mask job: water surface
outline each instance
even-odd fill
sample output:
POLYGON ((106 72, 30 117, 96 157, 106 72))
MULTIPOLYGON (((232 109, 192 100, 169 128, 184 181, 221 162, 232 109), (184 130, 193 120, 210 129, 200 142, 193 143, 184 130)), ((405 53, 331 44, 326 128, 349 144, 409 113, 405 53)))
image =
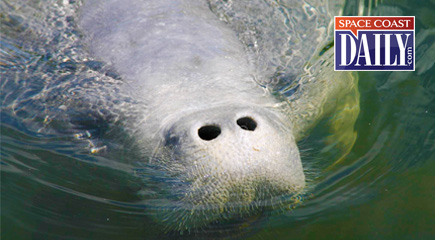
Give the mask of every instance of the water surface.
MULTIPOLYGON (((416 72, 359 72, 360 112, 354 128, 355 141, 348 153, 336 141, 340 136, 330 127, 341 122, 336 115, 327 115, 300 144, 304 164, 311 164, 317 169, 312 191, 302 205, 293 210, 259 219, 246 220, 241 236, 222 233, 222 229, 209 230, 205 235, 209 239, 227 237, 254 239, 431 239, 435 237, 434 223, 435 141, 435 71, 433 66, 435 58, 435 23, 433 19, 435 4, 431 1, 347 1, 343 11, 343 15, 375 15, 416 16, 416 72)), ((25 33, 46 36, 56 42, 40 43, 23 40, 20 30, 31 24, 20 16, 4 14, 5 9, 0 10, 3 27, 0 54, 1 89, 10 89, 15 86, 22 86, 14 91, 1 92, 2 107, 11 105, 18 99, 28 99, 28 103, 1 112, 1 239, 159 239, 176 237, 161 233, 152 220, 145 215, 147 210, 141 202, 142 181, 125 159, 134 158, 128 137, 119 141, 124 143, 109 155, 99 148, 111 143, 94 141, 105 127, 104 123, 92 122, 92 131, 84 131, 81 136, 72 136, 68 131, 51 134, 43 129, 47 122, 56 123, 52 118, 38 118, 36 112, 46 110, 30 96, 45 87, 48 93, 62 95, 62 89, 53 91, 45 84, 47 79, 55 77, 69 86, 75 84, 70 73, 82 68, 100 69, 100 63, 74 58, 80 54, 73 23, 57 19, 75 9, 54 7, 53 16, 39 16, 36 3, 28 9, 29 18, 53 18, 48 22, 63 29, 62 33, 40 31, 25 33), (63 46, 64 52, 59 54, 49 46, 63 46), (5 66, 1 62, 6 60, 17 64, 5 66), (29 72, 40 72, 36 77, 29 72), (68 61, 61 60, 68 55, 68 61)), ((0 7, 7 9, 12 1, 5 1, 0 7)), ((123 134, 109 133, 119 137, 123 134)), ((185 238, 194 238, 184 233, 185 238)), ((112 76, 109 70, 105 74, 112 76)))

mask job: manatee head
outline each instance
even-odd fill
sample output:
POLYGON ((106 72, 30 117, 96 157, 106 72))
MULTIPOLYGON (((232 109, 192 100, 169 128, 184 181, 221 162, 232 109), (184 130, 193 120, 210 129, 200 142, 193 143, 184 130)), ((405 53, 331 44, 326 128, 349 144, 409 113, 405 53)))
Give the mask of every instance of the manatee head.
POLYGON ((158 218, 163 221, 171 228, 179 230, 201 227, 216 221, 246 216, 271 208, 288 206, 292 198, 301 193, 305 186, 305 178, 298 149, 288 119, 281 113, 272 109, 255 106, 223 106, 191 112, 171 122, 163 129, 159 149, 154 154, 153 160, 155 165, 162 166, 162 171, 166 177, 164 190, 168 197, 158 204, 164 206, 166 201, 166 210, 158 212, 158 218))

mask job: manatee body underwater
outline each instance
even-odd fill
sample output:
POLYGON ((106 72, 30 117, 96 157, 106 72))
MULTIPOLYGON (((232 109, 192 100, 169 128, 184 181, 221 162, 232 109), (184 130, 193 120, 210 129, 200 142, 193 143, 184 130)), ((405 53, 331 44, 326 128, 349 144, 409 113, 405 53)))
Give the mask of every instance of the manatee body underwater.
MULTIPOLYGON (((5 43, 10 38, 39 39, 52 37, 53 41, 43 43, 36 49, 61 49, 50 57, 54 65, 58 63, 58 71, 41 73, 43 69, 35 68, 28 71, 43 80, 24 84, 32 93, 17 89, 13 103, 4 98, 2 106, 6 109, 25 109, 33 114, 26 123, 29 129, 38 129, 41 133, 54 134, 61 132, 76 136, 91 131, 101 132, 116 129, 128 136, 134 146, 136 159, 131 159, 127 162, 142 171, 139 175, 144 178, 143 197, 145 205, 157 210, 152 215, 153 220, 168 230, 181 232, 204 228, 211 224, 257 215, 269 210, 292 208, 307 191, 306 170, 296 142, 303 138, 325 113, 335 108, 336 99, 355 88, 356 80, 351 73, 335 73, 331 70, 332 52, 324 48, 330 39, 330 22, 334 13, 322 13, 321 9, 328 9, 327 3, 318 2, 315 19, 302 19, 299 29, 290 30, 281 20, 286 18, 281 11, 286 5, 290 10, 287 14, 301 13, 304 5, 298 1, 284 1, 285 5, 269 5, 261 1, 247 3, 227 1, 161 1, 112 1, 80 1, 62 9, 63 17, 54 24, 44 25, 50 18, 36 20, 27 27, 42 26, 50 33, 46 35, 39 34, 40 28, 35 27, 31 33, 25 31, 6 34, 5 43), (67 40, 55 34, 57 28, 73 36, 67 40), (275 17, 268 21, 261 21, 261 10, 275 17), (299 41, 289 42, 289 36, 299 41)), ((93 133, 91 154, 98 155, 102 148, 107 156, 120 145, 108 144, 93 133)), ((4 86, 19 86, 16 80, 4 79, 4 86)), ((7 65, 9 56, 4 53, 2 62, 7 65)))

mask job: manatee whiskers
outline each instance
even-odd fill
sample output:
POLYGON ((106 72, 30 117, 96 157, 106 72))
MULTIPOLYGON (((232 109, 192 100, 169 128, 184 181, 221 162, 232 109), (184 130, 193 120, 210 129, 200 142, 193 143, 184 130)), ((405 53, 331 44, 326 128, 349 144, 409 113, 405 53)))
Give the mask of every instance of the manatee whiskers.
POLYGON ((159 209, 160 214, 163 214, 159 218, 165 222, 165 227, 167 231, 189 231, 195 229, 207 228, 208 224, 218 223, 222 224, 226 221, 231 221, 235 219, 240 219, 258 215, 269 214, 273 212, 285 212, 291 210, 297 205, 301 203, 301 199, 300 195, 294 195, 290 196, 283 196, 272 198, 265 200, 253 201, 248 204, 245 202, 229 202, 217 204, 218 203, 211 203, 208 201, 201 202, 200 205, 196 205, 188 204, 183 201, 177 202, 184 205, 180 205, 159 209))
POLYGON ((157 160, 165 173, 167 186, 162 190, 171 201, 167 202, 164 206, 160 206, 157 218, 164 222, 167 230, 181 231, 205 227, 209 224, 218 221, 228 221, 232 219, 238 219, 261 214, 265 211, 282 211, 291 209, 294 205, 299 203, 297 196, 304 190, 291 185, 282 184, 283 180, 270 178, 270 174, 266 168, 252 175, 249 165, 237 170, 237 175, 218 164, 214 164, 211 171, 208 163, 215 161, 207 152, 207 148, 199 148, 194 144, 179 145, 182 138, 175 141, 172 137, 170 141, 161 141, 153 155, 154 164, 157 160), (178 151, 190 151, 190 157, 195 157, 187 160, 185 155, 178 151))

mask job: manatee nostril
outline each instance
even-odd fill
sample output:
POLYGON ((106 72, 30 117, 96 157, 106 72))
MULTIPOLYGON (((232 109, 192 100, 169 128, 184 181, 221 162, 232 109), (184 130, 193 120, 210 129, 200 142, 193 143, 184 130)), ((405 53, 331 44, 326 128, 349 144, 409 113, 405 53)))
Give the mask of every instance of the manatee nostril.
POLYGON ((198 129, 198 134, 201 139, 208 141, 212 140, 216 138, 220 135, 221 131, 220 127, 211 125, 206 125, 208 126, 204 126, 198 129))
POLYGON ((256 128, 257 127, 257 123, 250 117, 244 117, 237 120, 237 123, 242 129, 250 131, 254 131, 256 128))

